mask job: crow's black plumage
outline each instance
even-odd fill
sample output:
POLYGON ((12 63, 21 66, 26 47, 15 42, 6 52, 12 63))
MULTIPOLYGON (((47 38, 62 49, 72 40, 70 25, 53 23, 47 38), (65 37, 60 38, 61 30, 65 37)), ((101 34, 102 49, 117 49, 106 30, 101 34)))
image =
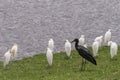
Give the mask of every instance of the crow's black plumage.
MULTIPOLYGON (((78 45, 79 41, 78 39, 75 39, 71 42, 75 42, 75 47, 78 52, 80 56, 83 56, 81 57, 87 60, 95 65, 97 65, 96 61, 93 56, 92 56, 90 51, 86 48, 84 46, 78 45)), ((84 63, 84 65, 85 65, 84 61, 83 63, 82 61, 82 68, 84 63)))

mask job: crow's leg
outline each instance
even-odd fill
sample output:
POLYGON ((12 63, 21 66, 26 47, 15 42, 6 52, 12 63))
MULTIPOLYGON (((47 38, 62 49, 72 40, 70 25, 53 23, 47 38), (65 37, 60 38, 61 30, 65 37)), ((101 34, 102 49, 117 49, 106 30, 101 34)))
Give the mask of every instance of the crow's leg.
POLYGON ((83 58, 84 63, 86 64, 86 60, 87 59, 83 58))
POLYGON ((86 60, 83 58, 82 58, 83 70, 85 70, 85 68, 86 60))
POLYGON ((84 67, 84 62, 82 57, 81 69, 82 71, 84 67))

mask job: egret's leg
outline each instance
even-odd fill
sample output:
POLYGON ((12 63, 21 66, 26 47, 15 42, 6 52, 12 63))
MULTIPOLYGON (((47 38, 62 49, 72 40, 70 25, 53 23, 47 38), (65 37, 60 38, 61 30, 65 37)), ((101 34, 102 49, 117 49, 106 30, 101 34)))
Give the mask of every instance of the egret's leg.
POLYGON ((84 59, 84 63, 86 64, 86 59, 84 59))

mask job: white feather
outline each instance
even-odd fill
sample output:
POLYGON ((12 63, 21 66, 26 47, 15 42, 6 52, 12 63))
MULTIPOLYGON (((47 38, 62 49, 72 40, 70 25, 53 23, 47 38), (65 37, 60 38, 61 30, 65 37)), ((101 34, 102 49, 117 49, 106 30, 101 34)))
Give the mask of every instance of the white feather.
POLYGON ((104 38, 104 42, 106 42, 110 41, 111 37, 111 29, 109 29, 105 34, 104 38))
POLYGON ((99 46, 101 46, 103 40, 103 36, 99 36, 97 37, 96 37, 94 41, 98 41, 99 42, 99 46))
POLYGON ((54 48, 54 43, 53 39, 50 39, 48 42, 48 46, 53 52, 54 48))
POLYGON ((3 65, 5 68, 7 64, 8 66, 11 56, 10 50, 9 50, 4 54, 3 59, 3 65))
POLYGON ((86 36, 82 35, 81 36, 79 39, 79 45, 84 45, 85 41, 85 37, 86 36))
POLYGON ((52 50, 50 48, 47 48, 47 52, 46 55, 48 63, 51 67, 52 64, 53 57, 52 50))
POLYGON ((83 45, 86 49, 88 45, 86 44, 83 45))
POLYGON ((110 53, 112 59, 116 54, 117 56, 118 46, 116 42, 109 41, 108 44, 109 47, 110 45, 110 53))
POLYGON ((93 52, 93 56, 96 57, 98 55, 99 43, 100 42, 96 41, 94 42, 93 43, 92 48, 93 52))
POLYGON ((18 46, 16 43, 12 46, 11 51, 11 55, 14 60, 16 56, 17 56, 18 46))
POLYGON ((65 48, 66 54, 69 58, 70 57, 71 51, 71 44, 67 39, 65 43, 65 48))

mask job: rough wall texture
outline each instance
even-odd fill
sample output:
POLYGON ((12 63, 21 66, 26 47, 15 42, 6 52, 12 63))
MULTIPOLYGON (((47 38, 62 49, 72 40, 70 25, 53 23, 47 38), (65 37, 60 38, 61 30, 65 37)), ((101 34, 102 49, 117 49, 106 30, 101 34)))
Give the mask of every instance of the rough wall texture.
POLYGON ((79 38, 81 34, 87 35, 86 36, 86 42, 90 45, 91 45, 95 37, 100 35, 104 35, 104 34, 110 27, 112 30, 112 40, 117 42, 119 45, 120 39, 120 0, 0 0, 0 54, 1 52, 0 57, 4 56, 3 55, 13 44, 15 42, 19 44, 19 49, 18 58, 25 56, 30 56, 34 54, 45 52, 46 52, 47 43, 49 39, 49 38, 53 38, 55 42, 55 51, 63 51, 64 49, 64 43, 65 39, 72 40, 77 37, 79 38))

